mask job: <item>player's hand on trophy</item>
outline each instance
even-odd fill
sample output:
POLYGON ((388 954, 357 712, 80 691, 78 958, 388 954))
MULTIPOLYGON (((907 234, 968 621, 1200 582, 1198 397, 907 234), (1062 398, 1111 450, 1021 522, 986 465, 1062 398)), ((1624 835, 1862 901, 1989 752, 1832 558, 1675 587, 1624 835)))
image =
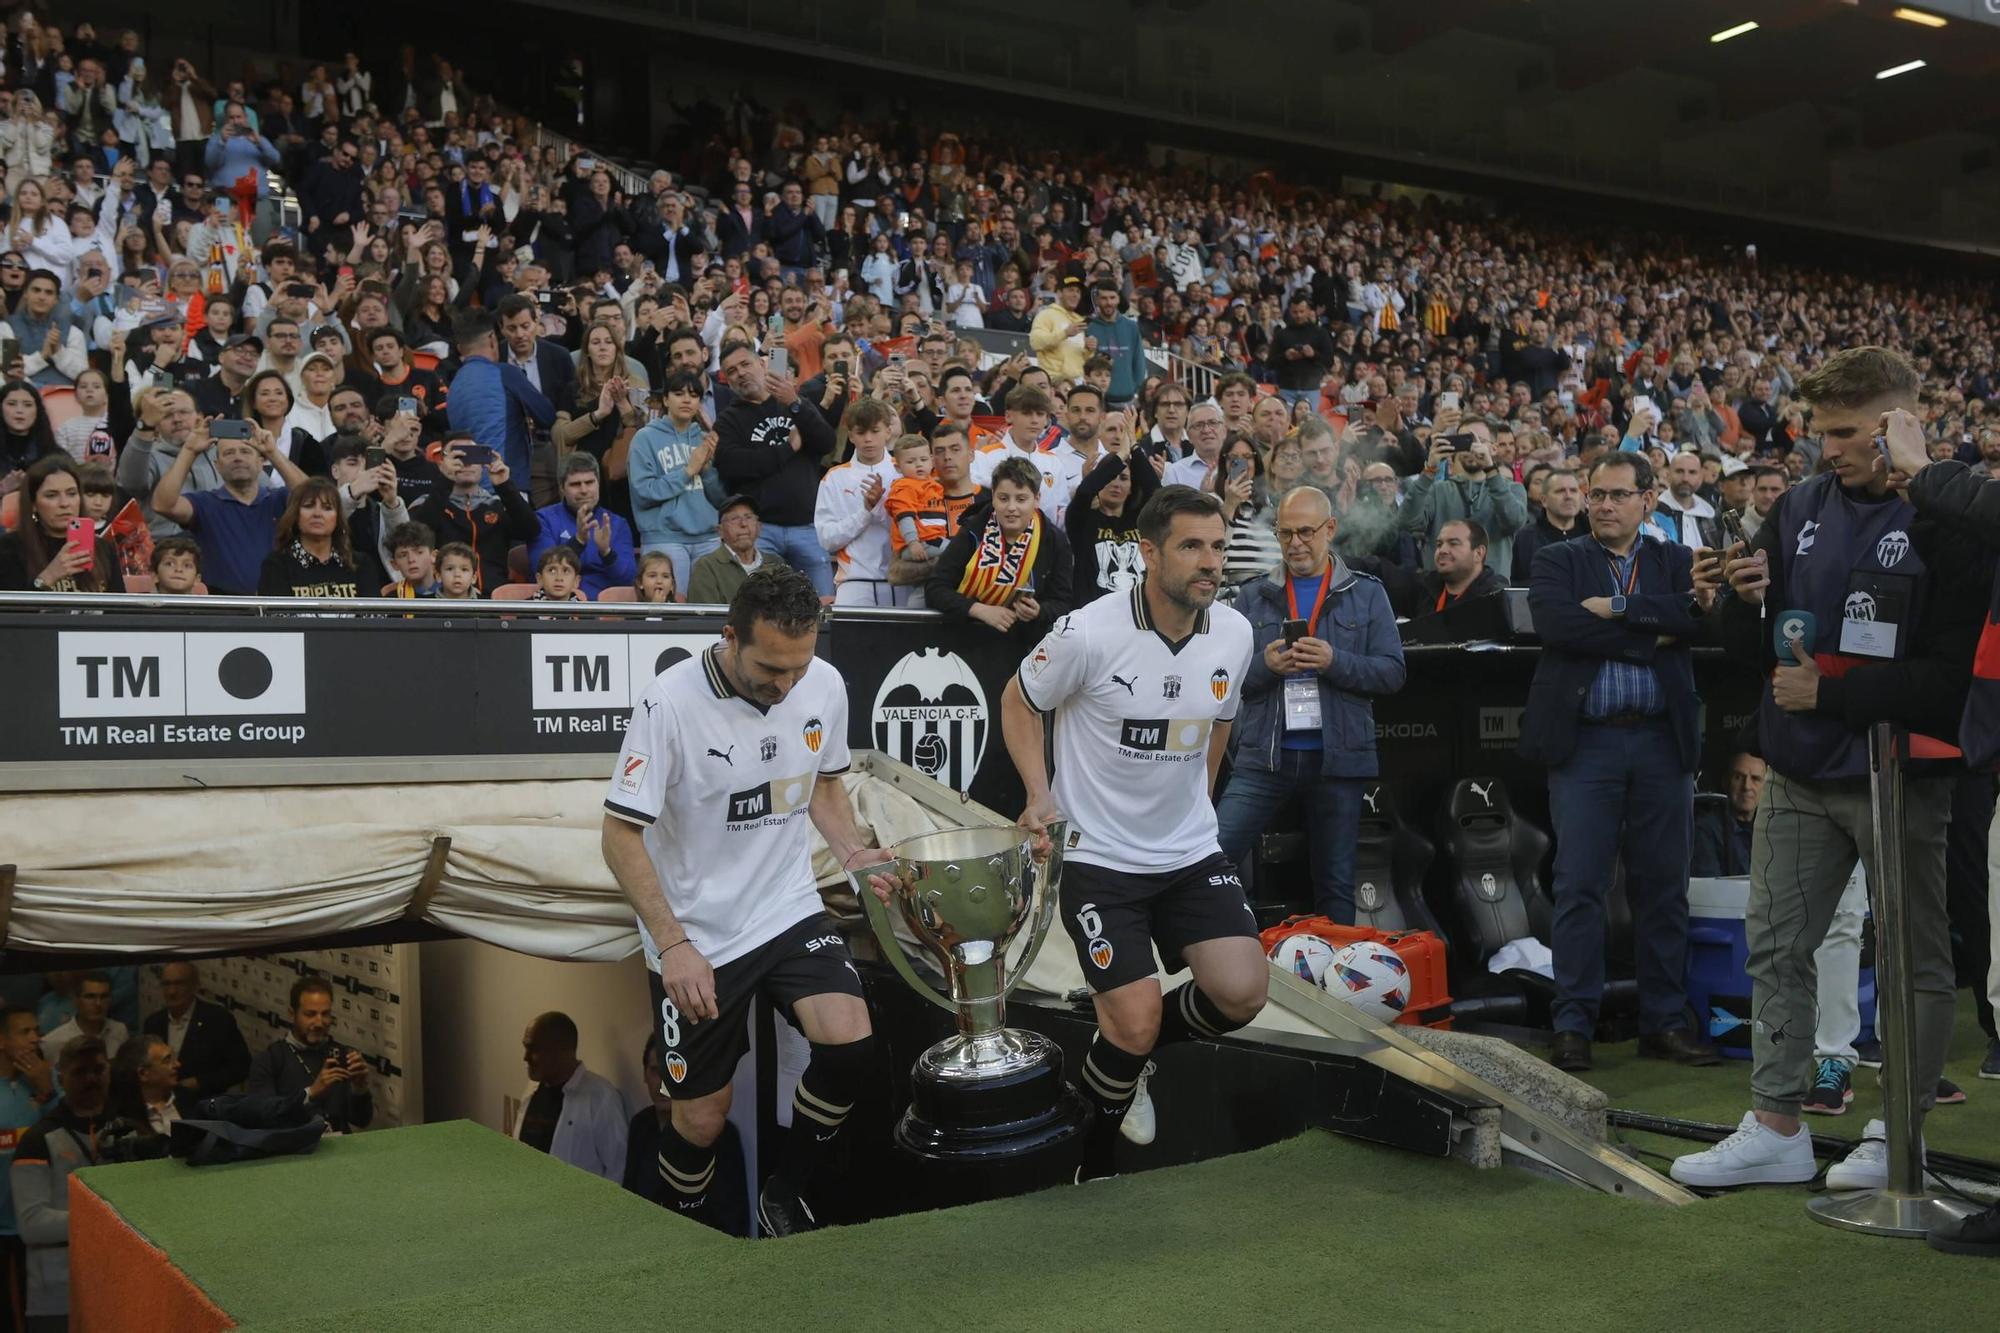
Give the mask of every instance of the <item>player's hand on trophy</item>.
POLYGON ((885 906, 890 905, 892 897, 900 882, 892 872, 893 857, 885 848, 858 848, 843 861, 843 869, 855 870, 871 866, 881 866, 883 870, 866 875, 871 892, 885 906))
POLYGON ((715 1018, 719 1013, 716 1003, 713 968, 692 942, 685 940, 668 948, 660 955, 662 987, 680 1013, 697 1022, 715 1018))
POLYGON ((1018 821, 1019 825, 1034 834, 1031 849, 1032 856, 1038 862, 1046 860, 1051 850, 1051 843, 1045 831, 1048 824, 1061 817, 1049 792, 1030 801, 1018 821))

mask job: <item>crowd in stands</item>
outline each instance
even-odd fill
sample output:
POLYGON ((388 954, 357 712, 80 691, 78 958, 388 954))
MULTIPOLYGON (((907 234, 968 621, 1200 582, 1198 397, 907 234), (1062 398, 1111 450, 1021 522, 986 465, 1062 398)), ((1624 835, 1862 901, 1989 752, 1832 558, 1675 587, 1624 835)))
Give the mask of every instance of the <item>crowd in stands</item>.
POLYGON ((347 54, 337 74, 211 80, 185 59, 148 63, 138 35, 43 24, 24 11, 9 28, 0 128, 8 207, 0 259, 0 490, 7 498, 0 588, 322 596, 708 600, 766 559, 792 563, 839 603, 935 606, 1013 633, 1140 577, 1132 515, 1158 483, 1213 489, 1230 515, 1232 588, 1275 567, 1277 500, 1300 483, 1329 495, 1344 559, 1385 581, 1399 616, 1417 617, 1524 579, 1535 551, 1585 530, 1579 475, 1602 450, 1640 450, 1664 480, 1650 526, 1667 539, 1714 546, 1723 509, 1750 530, 1818 455, 1792 390, 1829 350, 1864 339, 1910 353, 1925 377, 1925 424, 1936 449, 1985 466, 2000 455, 1987 290, 1950 276, 1822 271, 1691 248, 1645 233, 1322 192, 1269 175, 1225 181, 1177 165, 1064 155, 919 131, 910 119, 813 125, 801 109, 737 108, 629 197, 605 162, 545 146, 440 58, 407 52, 391 78, 347 54))

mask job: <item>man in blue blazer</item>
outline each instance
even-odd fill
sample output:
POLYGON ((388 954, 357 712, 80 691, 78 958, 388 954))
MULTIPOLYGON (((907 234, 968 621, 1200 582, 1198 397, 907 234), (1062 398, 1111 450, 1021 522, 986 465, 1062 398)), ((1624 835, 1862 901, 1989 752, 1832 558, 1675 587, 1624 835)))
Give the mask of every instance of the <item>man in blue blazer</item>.
POLYGON ((1640 995, 1640 1055, 1696 1065, 1717 1063, 1715 1050, 1686 1029, 1684 981, 1693 778, 1699 759, 1698 702, 1687 640, 1700 626, 1689 548, 1644 537, 1640 529, 1656 498, 1654 471, 1644 455, 1618 452, 1598 459, 1587 477, 1590 537, 1551 545, 1536 553, 1531 572, 1530 609, 1543 646, 1523 723, 1522 757, 1546 764, 1556 843, 1552 950, 1557 993, 1552 1064, 1569 1071, 1587 1070, 1604 979, 1604 909, 1622 845, 1640 995))

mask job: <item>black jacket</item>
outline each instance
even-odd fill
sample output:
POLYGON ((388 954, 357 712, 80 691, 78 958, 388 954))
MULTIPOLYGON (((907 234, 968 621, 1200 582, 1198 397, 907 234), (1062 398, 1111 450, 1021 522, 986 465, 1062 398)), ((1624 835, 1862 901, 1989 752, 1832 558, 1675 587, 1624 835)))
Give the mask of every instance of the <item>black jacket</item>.
POLYGON ((529 542, 539 533, 539 522, 528 498, 510 481, 497 486, 470 509, 453 502, 453 483, 441 475, 428 492, 414 502, 406 502, 412 519, 427 523, 441 545, 455 541, 471 544, 478 561, 481 594, 490 597, 495 589, 509 581, 508 552, 512 544, 529 542))
POLYGON ((1308 390, 1319 387, 1328 371, 1334 352, 1334 344, 1325 327, 1315 321, 1299 327, 1288 322, 1280 327, 1272 338, 1269 359, 1279 388, 1294 391, 1308 390), (1312 358, 1295 360, 1285 357, 1286 350, 1302 346, 1313 350, 1312 358))
POLYGON ((1520 587, 1528 586, 1535 556, 1543 547, 1589 535, 1589 525, 1585 516, 1579 512, 1568 532, 1557 529, 1549 522, 1545 512, 1538 511, 1534 520, 1515 535, 1510 570, 1509 586, 1520 587))
POLYGON ((1093 508, 1096 495, 1125 469, 1118 456, 1106 450, 1093 470, 1082 479, 1066 510, 1065 529, 1075 562, 1072 589, 1075 605, 1081 606, 1113 591, 1126 591, 1144 575, 1143 561, 1138 554, 1137 514, 1161 484, 1152 467, 1135 451, 1130 473, 1132 485, 1120 518, 1112 518, 1093 508), (1100 581, 1100 574, 1108 572, 1120 583, 1109 587, 1100 581), (1104 567, 1107 557, 1114 567, 1108 571, 1104 567), (1100 553, 1099 542, 1106 543, 1107 551, 1100 553))
MULTIPOLYGON (((1043 535, 1032 573, 1033 589, 1041 613, 1034 621, 1014 626, 1008 637, 1026 649, 1040 640, 1058 618, 1073 609, 1073 556, 1064 533, 1043 515, 1043 535)), ((962 515, 959 531, 947 544, 925 586, 926 606, 956 619, 966 619, 974 602, 959 591, 959 584, 991 516, 990 494, 983 494, 980 501, 962 515)))
POLYGON ((1692 552, 1684 546, 1654 540, 1640 535, 1636 580, 1624 617, 1602 618, 1581 606, 1586 599, 1614 594, 1613 575, 1605 550, 1593 539, 1561 542, 1544 548, 1533 563, 1529 600, 1535 630, 1543 645, 1522 724, 1521 757, 1553 767, 1566 763, 1574 751, 1588 693, 1606 660, 1651 666, 1657 675, 1685 773, 1695 773, 1700 759, 1699 712, 1688 639, 1702 628, 1692 600, 1692 552), (1662 646, 1662 636, 1675 640, 1662 646))
MULTIPOLYGON (((277 1039, 252 1061, 246 1092, 287 1096, 306 1092, 316 1079, 329 1053, 346 1051, 336 1041, 312 1048, 296 1046, 288 1036, 277 1039)), ((308 1100, 308 1107, 324 1117, 329 1127, 340 1132, 366 1128, 373 1118, 372 1093, 365 1088, 358 1092, 347 1082, 335 1082, 318 1101, 308 1100)))
POLYGON ((354 567, 342 559, 337 550, 323 560, 312 557, 296 540, 287 547, 275 550, 265 557, 260 571, 257 594, 262 597, 361 597, 378 595, 381 584, 364 588, 354 567))
POLYGON ((813 524, 823 459, 835 446, 837 435, 813 402, 801 397, 788 407, 772 396, 756 403, 738 399, 721 412, 714 425, 718 443, 715 460, 718 476, 730 492, 751 495, 763 524, 798 526, 813 524), (790 432, 796 426, 803 442, 795 452, 790 445, 790 432))
MULTIPOLYGON (((246 1043, 233 1016, 220 1005, 197 998, 179 1053, 182 1077, 196 1079, 195 1097, 214 1096, 246 1080, 252 1062, 246 1043)), ((142 1025, 142 1032, 164 1039, 168 1038, 169 1014, 164 1008, 148 1016, 142 1025)))

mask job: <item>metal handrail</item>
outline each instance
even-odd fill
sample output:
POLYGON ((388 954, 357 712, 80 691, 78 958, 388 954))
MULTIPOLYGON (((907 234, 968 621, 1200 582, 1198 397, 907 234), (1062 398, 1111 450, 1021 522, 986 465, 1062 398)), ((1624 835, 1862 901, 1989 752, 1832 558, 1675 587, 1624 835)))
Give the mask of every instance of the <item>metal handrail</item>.
MULTIPOLYGON (((511 619, 516 618, 603 618, 644 620, 675 616, 724 617, 730 608, 718 604, 610 602, 550 603, 519 601, 371 598, 274 598, 227 595, 179 595, 151 593, 0 592, 0 612, 66 613, 151 612, 198 615, 243 614, 262 616, 308 617, 359 614, 393 618, 511 619)), ((827 608, 827 616, 835 620, 898 621, 938 621, 942 613, 925 609, 854 607, 827 608)))

